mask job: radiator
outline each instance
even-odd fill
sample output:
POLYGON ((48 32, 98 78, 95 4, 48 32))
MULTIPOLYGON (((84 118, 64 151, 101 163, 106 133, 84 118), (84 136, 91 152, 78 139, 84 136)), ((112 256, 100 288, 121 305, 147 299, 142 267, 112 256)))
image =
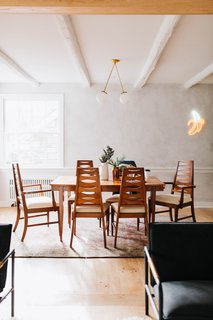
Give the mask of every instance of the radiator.
MULTIPOLYGON (((45 179, 41 178, 43 179, 23 179, 22 181, 23 185, 37 184, 41 184, 43 189, 48 189, 50 188, 50 184, 52 181, 52 179, 45 179)), ((11 179, 9 181, 9 197, 11 201, 15 201, 16 200, 16 196, 15 189, 14 181, 15 180, 11 179)), ((31 195, 31 197, 35 196, 37 195, 31 195)), ((47 194, 48 196, 48 193, 47 194)))

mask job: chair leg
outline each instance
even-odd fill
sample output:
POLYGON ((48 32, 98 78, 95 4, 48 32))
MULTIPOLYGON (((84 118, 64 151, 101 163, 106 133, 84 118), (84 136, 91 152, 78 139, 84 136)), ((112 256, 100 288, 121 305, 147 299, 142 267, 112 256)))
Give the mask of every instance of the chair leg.
POLYGON ((149 199, 148 204, 148 210, 149 224, 151 222, 151 218, 152 214, 151 209, 151 202, 149 199))
POLYGON ((114 212, 112 208, 111 210, 111 233, 112 237, 114 233, 114 212))
POLYGON ((49 228, 49 221, 50 223, 49 216, 49 212, 47 212, 47 225, 49 228))
POLYGON ((106 228, 105 223, 104 216, 102 217, 103 231, 104 245, 105 248, 107 248, 106 235, 106 228))
POLYGON ((169 208, 170 221, 173 221, 172 208, 169 208))
POLYGON ((147 236, 148 230, 148 220, 147 216, 145 217, 144 218, 145 232, 146 237, 147 236))
POLYGON ((75 202, 68 201, 68 222, 69 228, 71 228, 72 214, 72 204, 75 202))
POLYGON ((119 217, 117 216, 116 220, 115 233, 114 248, 116 248, 117 244, 117 237, 118 231, 119 217))
POLYGON ((76 222, 76 218, 74 218, 72 222, 71 231, 71 237, 70 244, 70 248, 72 248, 73 239, 74 235, 75 226, 76 222))
POLYGON ((109 236, 109 229, 110 219, 110 215, 109 208, 106 212, 107 224, 106 229, 107 227, 107 236, 109 236))
POLYGON ((13 230, 13 232, 15 232, 19 222, 20 218, 21 212, 19 204, 17 204, 17 213, 16 220, 13 230))
POLYGON ((140 218, 137 218, 137 231, 139 231, 140 218))
POLYGON ((191 210, 193 222, 196 222, 195 212, 194 208, 194 204, 191 205, 191 210))
POLYGON ((28 223, 28 218, 27 214, 23 214, 25 215, 24 218, 24 228, 21 240, 23 242, 26 235, 28 223))
POLYGON ((179 221, 178 220, 178 208, 175 208, 175 222, 179 221))

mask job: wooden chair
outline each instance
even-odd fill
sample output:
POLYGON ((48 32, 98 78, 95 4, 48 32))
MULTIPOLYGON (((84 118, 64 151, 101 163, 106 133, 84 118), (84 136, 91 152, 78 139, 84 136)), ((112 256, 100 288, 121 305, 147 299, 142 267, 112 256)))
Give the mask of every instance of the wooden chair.
POLYGON ((73 238, 76 233, 76 220, 79 218, 97 218, 102 220, 103 232, 104 244, 105 249, 107 245, 106 240, 106 228, 108 228, 108 222, 109 214, 108 212, 109 204, 103 203, 102 201, 102 197, 100 183, 99 169, 97 168, 87 167, 89 168, 77 168, 77 180, 74 206, 72 220, 71 237, 70 246, 72 249, 73 238), (107 225, 105 222, 105 216, 107 216, 107 225))
MULTIPOLYGON (((77 160, 76 167, 76 176, 77 174, 77 168, 81 168, 82 166, 82 168, 93 167, 93 160, 77 160)), ((68 199, 68 224, 70 228, 71 224, 71 210, 73 203, 74 205, 75 199, 75 194, 72 194, 68 199)))
MULTIPOLYGON (((111 204, 119 201, 119 194, 118 192, 114 192, 110 198, 109 196, 106 200, 107 203, 111 204)), ((119 163, 127 166, 130 166, 137 167, 136 163, 134 162, 136 161, 130 160, 123 160, 119 163)))
POLYGON ((116 249, 119 221, 120 218, 139 218, 137 219, 143 218, 145 226, 145 234, 147 234, 148 220, 146 196, 145 182, 144 173, 144 168, 124 168, 122 177, 120 193, 119 202, 112 204, 112 235, 113 233, 113 227, 115 227, 115 235, 114 246, 116 249), (116 215, 116 221, 114 224, 114 215, 116 215))
POLYGON ((14 304, 15 276, 15 251, 14 249, 10 251, 11 233, 12 229, 12 225, 10 224, 0 224, 0 304, 10 293, 11 295, 11 317, 14 317, 14 304), (6 285, 7 276, 8 270, 7 270, 9 260, 11 260, 11 278, 10 285, 6 285))
MULTIPOLYGON (((194 180, 194 160, 189 160, 185 161, 178 161, 176 172, 174 177, 173 182, 165 182, 165 184, 171 184, 172 186, 170 194, 160 194, 156 195, 155 205, 160 206, 167 207, 165 208, 157 210, 154 214, 162 213, 165 212, 169 212, 170 220, 173 221, 173 216, 172 209, 174 209, 175 218, 175 222, 192 217, 193 221, 196 222, 194 206, 194 187, 195 189, 194 180), (179 209, 189 206, 191 207, 191 215, 183 216, 185 217, 178 218, 179 209)), ((150 211, 149 216, 150 218, 153 213, 150 211)), ((149 211, 150 207, 149 205, 149 211)))
MULTIPOLYGON (((14 180, 16 194, 17 210, 17 215, 15 225, 13 231, 15 232, 18 225, 20 219, 24 219, 24 228, 22 236, 21 241, 24 241, 28 227, 38 226, 41 225, 60 224, 59 207, 56 203, 52 189, 42 189, 42 184, 37 184, 23 185, 21 176, 20 172, 19 163, 14 163, 16 164, 12 164, 14 180), (30 224, 28 219, 35 218, 39 218, 42 216, 47 216, 47 222, 42 222, 30 224), (50 222, 49 216, 50 212, 54 212, 53 211, 58 213, 58 219, 50 222), (44 194, 51 191, 52 197, 46 196, 44 194), (23 211, 23 217, 21 217, 21 211, 23 211), (28 191, 25 190, 28 189, 28 191)), ((60 234, 60 227, 59 229, 59 236, 60 234)))

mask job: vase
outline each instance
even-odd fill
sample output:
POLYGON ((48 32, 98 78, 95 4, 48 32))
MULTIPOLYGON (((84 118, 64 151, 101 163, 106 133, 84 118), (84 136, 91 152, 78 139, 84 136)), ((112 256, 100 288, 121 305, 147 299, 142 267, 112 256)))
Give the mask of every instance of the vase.
POLYGON ((114 167, 112 172, 113 174, 113 180, 121 180, 122 170, 121 172, 120 168, 116 167, 114 167))
POLYGON ((101 180, 108 180, 109 178, 109 174, 108 163, 106 162, 104 163, 102 163, 99 169, 100 169, 100 176, 101 180))

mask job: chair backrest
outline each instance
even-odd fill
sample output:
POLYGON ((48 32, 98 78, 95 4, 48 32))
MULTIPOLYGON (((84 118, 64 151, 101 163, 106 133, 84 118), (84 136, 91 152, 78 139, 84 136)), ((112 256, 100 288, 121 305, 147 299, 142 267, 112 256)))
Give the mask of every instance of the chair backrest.
POLYGON ((76 167, 76 176, 77 174, 77 168, 82 168, 93 167, 93 160, 77 160, 76 167))
MULTIPOLYGON (((185 161, 178 161, 177 167, 173 182, 172 191, 171 190, 172 193, 177 192, 181 192, 181 187, 186 186, 193 185, 194 183, 194 161, 192 160, 187 160, 185 161)), ((193 198, 193 188, 188 188, 190 189, 185 189, 185 193, 187 193, 191 195, 193 198)))
POLYGON ((120 191, 119 206, 126 205, 131 205, 136 206, 140 205, 142 206, 146 206, 146 192, 145 185, 144 168, 135 168, 133 167, 129 168, 125 167, 123 171, 121 185, 120 191))
POLYGON ((22 195, 23 187, 20 171, 19 164, 17 163, 13 163, 12 166, 14 181, 16 196, 17 201, 22 202, 22 195))
MULTIPOLYGON (((0 261, 7 255, 10 249, 11 235, 12 225, 10 224, 0 224, 0 261)), ((3 290, 5 286, 7 273, 7 263, 1 268, 0 269, 0 292, 3 291, 3 290)))
POLYGON ((134 162, 136 161, 130 160, 123 160, 119 163, 121 164, 128 165, 135 167, 137 167, 136 163, 134 162))
POLYGON ((77 168, 77 176, 76 189, 75 208, 76 206, 85 205, 100 205, 102 209, 102 197, 100 183, 99 169, 97 168, 89 167, 87 168, 77 168))
POLYGON ((213 280, 213 257, 212 253, 213 241, 213 223, 196 223, 192 222, 180 223, 174 223, 170 222, 168 223, 151 223, 149 226, 149 245, 150 253, 160 277, 161 281, 190 280, 213 280))

